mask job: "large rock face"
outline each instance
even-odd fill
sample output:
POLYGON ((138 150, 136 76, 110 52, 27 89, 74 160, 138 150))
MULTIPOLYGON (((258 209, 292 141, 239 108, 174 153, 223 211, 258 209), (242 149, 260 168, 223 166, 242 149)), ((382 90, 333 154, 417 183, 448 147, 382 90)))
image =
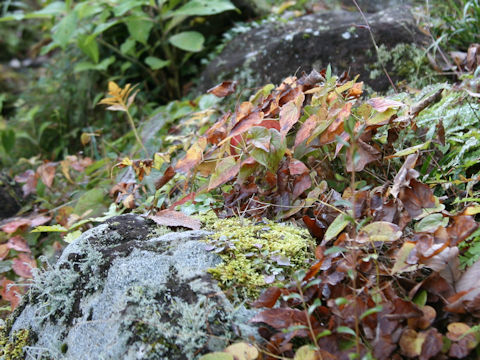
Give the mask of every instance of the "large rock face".
POLYGON ((29 330, 30 347, 24 347, 27 359, 44 357, 57 359, 193 359, 202 353, 223 349, 228 341, 238 336, 247 337, 257 332, 247 323, 254 313, 243 308, 235 310, 206 271, 221 261, 217 255, 205 251, 205 244, 198 241, 208 233, 203 231, 174 232, 159 236, 154 234, 143 218, 127 215, 114 218, 85 233, 65 249, 57 264, 37 276, 28 298, 21 307, 10 330, 11 337, 25 329, 29 330))
MULTIPOLYGON (((304 71, 308 73, 313 69, 319 70, 331 64, 333 71, 338 74, 346 70, 353 76, 360 73, 360 80, 367 82, 374 89, 380 91, 388 89, 390 85, 387 77, 383 74, 370 34, 360 13, 343 11, 334 11, 308 15, 285 22, 279 21, 267 23, 235 37, 213 61, 205 69, 199 81, 199 90, 204 91, 222 81, 234 79, 240 82, 241 87, 257 87, 263 84, 272 83, 279 84, 284 78, 293 74, 300 74, 304 71), (377 74, 373 80, 372 72, 377 74)), ((383 61, 386 62, 387 69, 394 80, 402 77, 388 53, 395 47, 416 44, 422 41, 423 37, 416 27, 409 7, 404 6, 366 15, 377 45, 381 48, 383 61)), ((412 51, 404 49, 401 55, 403 63, 410 56, 414 55, 412 51)))

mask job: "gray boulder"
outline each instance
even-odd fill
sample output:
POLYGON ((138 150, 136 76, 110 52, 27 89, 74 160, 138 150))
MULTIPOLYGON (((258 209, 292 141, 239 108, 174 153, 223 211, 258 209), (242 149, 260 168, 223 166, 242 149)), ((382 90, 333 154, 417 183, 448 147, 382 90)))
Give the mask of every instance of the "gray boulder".
POLYGON ((218 256, 205 250, 205 244, 199 241, 209 233, 202 231, 171 232, 163 235, 154 232, 155 226, 144 219, 130 214, 110 219, 106 222, 86 232, 66 248, 57 263, 36 276, 28 295, 17 312, 9 331, 11 338, 28 329, 29 345, 23 348, 26 359, 52 358, 57 359, 193 359, 204 353, 223 349, 233 338, 254 336, 257 330, 247 322, 255 313, 242 307, 235 308, 227 299, 206 270, 218 264, 221 260, 218 256))
MULTIPOLYGON (((309 73, 312 69, 319 70, 331 64, 333 72, 339 75, 344 71, 349 71, 351 77, 360 73, 360 80, 365 82, 375 90, 382 91, 390 88, 389 81, 382 71, 370 34, 360 13, 344 11, 332 11, 307 15, 284 22, 280 21, 268 22, 239 35, 229 42, 218 56, 209 63, 201 75, 198 85, 201 92, 225 80, 238 80, 241 88, 253 88, 269 83, 279 84, 285 77, 304 72, 309 73)), ((371 14, 366 14, 370 27, 390 75, 394 81, 399 79, 411 72, 415 73, 415 68, 407 62, 419 52, 408 48, 423 42, 425 37, 417 28, 409 7, 402 6, 371 14), (396 48, 402 51, 395 56, 402 61, 408 69, 399 69, 390 53, 396 48)))

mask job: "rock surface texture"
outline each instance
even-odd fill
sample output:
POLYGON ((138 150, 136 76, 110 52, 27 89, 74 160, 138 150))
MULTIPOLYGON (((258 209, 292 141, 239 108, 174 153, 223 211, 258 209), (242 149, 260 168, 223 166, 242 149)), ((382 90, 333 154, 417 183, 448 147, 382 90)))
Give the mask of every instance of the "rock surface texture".
POLYGON ((114 218, 86 232, 66 248, 56 264, 37 276, 28 296, 20 307, 10 330, 10 335, 27 328, 31 342, 25 349, 27 359, 48 358, 63 359, 195 359, 202 353, 223 349, 228 341, 240 335, 245 338, 256 333, 256 329, 247 323, 254 313, 243 308, 235 310, 206 271, 221 261, 217 255, 205 251, 205 244, 199 241, 208 234, 204 231, 171 232, 161 236, 152 234, 153 226, 142 218, 131 215, 124 215, 114 218))
MULTIPOLYGON (((287 22, 277 21, 264 24, 237 36, 227 44, 223 50, 205 69, 199 82, 199 91, 204 91, 224 80, 238 80, 241 87, 252 87, 269 83, 279 84, 284 78, 293 74, 309 73, 313 69, 319 70, 332 64, 333 72, 339 75, 344 71, 349 71, 351 77, 360 73, 360 80, 366 82, 375 90, 380 91, 388 89, 390 85, 387 77, 382 72, 374 80, 370 76, 374 68, 378 71, 381 67, 378 63, 378 58, 370 34, 360 13, 343 11, 330 11, 303 16, 287 22)), ((378 46, 388 51, 401 44, 419 44, 425 39, 415 25, 414 19, 408 6, 401 6, 387 9, 373 14, 366 14, 372 32, 378 46)), ((399 78, 392 61, 387 61, 386 67, 393 79, 399 78)), ((406 55, 413 55, 407 50, 406 55)))
POLYGON ((14 181, 4 174, 5 173, 0 172, 0 220, 14 215, 18 212, 21 207, 22 198, 21 191, 14 181))

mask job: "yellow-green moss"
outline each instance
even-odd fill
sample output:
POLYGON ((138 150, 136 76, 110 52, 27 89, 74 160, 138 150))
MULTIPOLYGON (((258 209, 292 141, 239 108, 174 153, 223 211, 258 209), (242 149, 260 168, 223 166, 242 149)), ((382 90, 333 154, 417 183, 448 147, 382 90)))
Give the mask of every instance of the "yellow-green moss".
POLYGON ((13 333, 12 337, 9 337, 7 330, 8 326, 0 326, 0 357, 5 360, 19 360, 24 359, 23 352, 24 347, 29 344, 30 336, 30 332, 26 329, 22 329, 13 333))
POLYGON ((206 241, 216 248, 212 251, 217 251, 223 260, 221 264, 209 271, 219 282, 224 289, 235 288, 239 294, 249 297, 256 296, 261 290, 269 285, 264 281, 267 276, 277 284, 288 280, 294 271, 303 268, 307 268, 313 258, 315 242, 306 229, 287 224, 276 223, 265 219, 257 224, 248 219, 241 218, 217 219, 211 212, 201 218, 205 228, 214 232, 206 241), (286 265, 289 261, 290 265, 286 265))

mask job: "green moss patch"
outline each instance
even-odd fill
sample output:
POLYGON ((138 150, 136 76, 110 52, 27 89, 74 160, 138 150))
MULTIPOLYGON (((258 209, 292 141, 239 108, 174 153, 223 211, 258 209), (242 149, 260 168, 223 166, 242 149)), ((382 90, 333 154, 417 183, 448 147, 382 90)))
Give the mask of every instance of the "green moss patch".
POLYGON ((267 220, 256 223, 248 219, 240 218, 219 219, 215 220, 210 215, 203 218, 206 228, 215 232, 207 240, 209 250, 217 252, 224 261, 209 271, 219 282, 221 287, 227 291, 233 287, 241 297, 255 297, 263 288, 273 284, 281 284, 289 280, 294 271, 306 267, 312 262, 315 244, 313 239, 306 230, 293 225, 277 223, 267 220))

